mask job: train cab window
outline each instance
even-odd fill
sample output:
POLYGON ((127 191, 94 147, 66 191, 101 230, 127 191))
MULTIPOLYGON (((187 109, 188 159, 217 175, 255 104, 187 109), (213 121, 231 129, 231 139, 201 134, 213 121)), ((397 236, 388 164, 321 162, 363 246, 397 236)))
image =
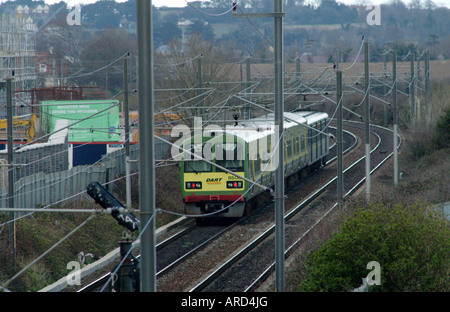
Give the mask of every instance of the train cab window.
POLYGON ((193 172, 197 173, 202 172, 211 172, 212 170, 212 165, 204 161, 197 161, 193 160, 195 161, 185 161, 184 166, 184 172, 193 172))
MULTIPOLYGON (((221 166, 232 171, 244 171, 244 157, 242 145, 239 143, 217 143, 215 150, 216 164, 221 166)), ((216 168, 216 171, 221 172, 225 171, 218 168, 216 168)))
POLYGON ((197 173, 202 172, 212 172, 212 165, 204 161, 197 159, 193 154, 200 156, 204 158, 209 160, 212 156, 204 155, 204 151, 209 149, 205 149, 205 146, 210 148, 210 144, 201 143, 185 144, 185 150, 189 150, 192 154, 184 153, 184 160, 185 158, 184 167, 184 172, 193 172, 197 173))

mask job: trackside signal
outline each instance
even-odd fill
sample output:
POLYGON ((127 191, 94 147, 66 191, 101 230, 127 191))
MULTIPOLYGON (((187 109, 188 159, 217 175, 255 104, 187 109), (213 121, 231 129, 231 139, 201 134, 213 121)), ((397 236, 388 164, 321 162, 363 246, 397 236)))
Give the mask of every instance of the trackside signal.
POLYGON ((87 187, 87 192, 95 201, 98 204, 104 208, 110 210, 112 216, 117 220, 119 224, 125 227, 132 232, 139 229, 140 225, 140 221, 135 217, 133 213, 127 212, 125 206, 103 187, 100 183, 96 182, 91 182, 87 187))

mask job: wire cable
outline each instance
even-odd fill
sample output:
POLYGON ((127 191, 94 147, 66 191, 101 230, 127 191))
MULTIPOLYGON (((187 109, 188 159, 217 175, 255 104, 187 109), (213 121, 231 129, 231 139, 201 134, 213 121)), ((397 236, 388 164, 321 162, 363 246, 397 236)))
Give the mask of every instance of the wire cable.
POLYGON ((63 78, 68 79, 78 78, 94 74, 95 73, 107 68, 108 67, 113 65, 119 61, 124 58, 124 57, 129 55, 129 52, 126 52, 125 54, 121 56, 117 59, 110 63, 98 69, 91 72, 79 75, 73 76, 75 75, 70 75, 66 77, 63 78))
POLYGON ((186 0, 185 1, 187 4, 189 6, 200 13, 208 16, 215 17, 219 17, 227 14, 233 10, 234 10, 234 7, 232 7, 228 10, 224 12, 216 14, 212 13, 208 13, 201 10, 195 7, 189 2, 186 0))
POLYGON ((361 53, 364 43, 364 41, 362 41, 360 47, 360 49, 356 57, 355 58, 353 63, 348 67, 342 69, 342 71, 346 71, 350 69, 350 68, 354 66, 358 59, 361 53))

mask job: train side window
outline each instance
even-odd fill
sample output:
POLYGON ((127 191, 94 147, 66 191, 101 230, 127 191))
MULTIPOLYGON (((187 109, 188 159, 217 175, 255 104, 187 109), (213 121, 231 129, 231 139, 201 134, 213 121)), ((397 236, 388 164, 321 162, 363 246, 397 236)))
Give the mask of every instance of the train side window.
MULTIPOLYGON (((315 130, 315 135, 316 151, 316 157, 318 157, 318 149, 320 134, 320 132, 316 131, 315 130)), ((319 123, 317 123, 319 122, 315 123, 315 129, 319 130, 319 123)))
POLYGON ((255 160, 254 158, 254 165, 256 178, 258 173, 261 171, 261 158, 259 157, 259 153, 257 153, 257 156, 255 160))
POLYGON ((293 142, 294 146, 293 145, 294 149, 294 155, 298 155, 299 153, 299 136, 294 136, 293 142))
POLYGON ((300 149, 300 153, 306 153, 305 146, 306 146, 306 142, 305 129, 301 129, 301 137, 300 141, 301 139, 300 145, 301 143, 300 149))
MULTIPOLYGON (((317 144, 319 137, 319 132, 317 131, 316 130, 314 135, 315 137, 315 141, 317 144)), ((319 124, 317 123, 315 123, 314 126, 315 129, 318 129, 319 128, 319 124)))
POLYGON ((323 126, 322 122, 319 122, 318 125, 318 127, 321 132, 320 131, 318 136, 319 140, 319 155, 323 154, 322 153, 322 142, 323 136, 322 132, 323 126))
POLYGON ((292 155, 292 136, 290 135, 289 134, 286 138, 286 142, 287 158, 290 159, 291 159, 292 155))

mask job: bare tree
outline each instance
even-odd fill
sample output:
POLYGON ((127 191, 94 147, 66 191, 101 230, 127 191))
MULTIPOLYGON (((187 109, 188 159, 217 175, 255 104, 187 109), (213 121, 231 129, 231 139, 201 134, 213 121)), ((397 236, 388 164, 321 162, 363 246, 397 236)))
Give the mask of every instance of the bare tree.
POLYGON ((170 44, 170 54, 163 56, 158 55, 156 59, 157 63, 155 75, 156 88, 170 90, 165 92, 156 92, 155 97, 157 110, 162 111, 172 107, 171 111, 179 114, 184 117, 187 124, 192 125, 192 117, 201 115, 205 118, 213 112, 210 108, 218 102, 226 100, 229 94, 225 90, 231 87, 223 83, 231 80, 233 65, 229 64, 229 57, 216 47, 214 41, 205 41, 201 35, 192 34, 186 42, 177 41, 170 44), (198 70, 201 65, 201 76, 198 70))
POLYGON ((132 55, 136 55, 136 39, 124 30, 120 29, 106 29, 98 35, 91 37, 85 44, 80 56, 80 65, 79 74, 72 75, 81 83, 86 84, 94 84, 101 87, 106 90, 114 91, 115 87, 121 89, 123 85, 123 64, 119 59, 128 52, 132 55))

